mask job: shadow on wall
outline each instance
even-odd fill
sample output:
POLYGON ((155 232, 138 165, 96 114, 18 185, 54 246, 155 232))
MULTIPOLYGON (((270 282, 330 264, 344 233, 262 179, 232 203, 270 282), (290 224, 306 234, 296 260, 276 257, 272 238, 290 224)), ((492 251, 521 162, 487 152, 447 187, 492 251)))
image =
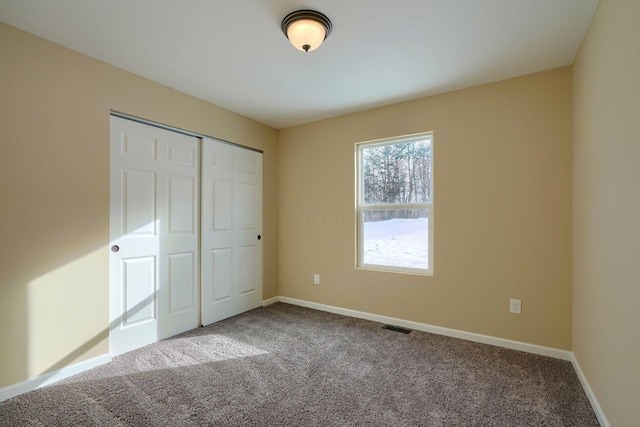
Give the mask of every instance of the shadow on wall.
MULTIPOLYGON (((36 222, 29 232, 19 233, 15 230, 6 230, 4 247, 7 256, 1 256, 0 275, 0 342, 0 388, 14 384, 49 371, 74 348, 81 347, 84 351, 75 351, 73 359, 88 358, 104 353, 105 345, 100 345, 104 335, 95 333, 108 322, 108 255, 103 246, 109 235, 98 229, 92 229, 90 219, 77 223, 77 216, 72 216, 63 223, 59 222, 60 218, 52 219, 40 212, 23 212, 26 217, 21 224, 36 222), (34 233, 39 235, 39 239, 34 238, 34 233)), ((15 221, 14 225, 17 229, 20 223, 15 221)))
MULTIPOLYGON (((109 334, 122 323, 123 318, 132 319, 138 313, 155 303, 157 294, 156 288, 148 295, 138 293, 133 296, 135 305, 124 314, 109 322, 109 270, 110 244, 80 255, 68 262, 68 253, 61 250, 52 252, 58 255, 59 265, 55 267, 51 259, 39 265, 53 268, 29 280, 12 280, 19 292, 13 299, 12 310, 5 323, 16 323, 8 340, 10 345, 0 347, 2 362, 0 366, 0 389, 30 379, 31 385, 37 387, 49 381, 49 377, 42 374, 51 373, 74 364, 109 352, 109 334)), ((9 271, 16 276, 20 273, 19 268, 27 268, 27 262, 9 271)), ((76 249, 81 249, 82 238, 76 236, 78 240, 76 249)), ((152 227, 157 229, 163 226, 159 222, 152 227)), ((67 250, 73 242, 68 241, 67 250)), ((40 255, 45 255, 43 250, 40 255)))
MULTIPOLYGON (((103 342, 109 339, 109 333, 120 325, 124 316, 120 316, 109 323, 109 327, 104 329, 94 336, 89 339, 85 342, 71 351, 65 356, 55 363, 43 371, 44 373, 55 372, 70 365, 80 357, 103 342)), ((127 311, 126 316, 130 318, 145 308, 155 300, 155 293, 148 296, 131 309, 127 311)), ((40 378, 33 385, 37 388, 46 382, 49 378, 40 378)))
MULTIPOLYGON (((17 313, 21 315, 23 320, 20 324, 22 340, 10 344, 13 363, 5 366, 18 369, 23 378, 9 379, 8 385, 0 383, 0 388, 62 369, 80 361, 105 354, 109 352, 109 333, 121 323, 123 317, 130 318, 156 301, 156 291, 148 295, 138 295, 139 301, 123 315, 109 322, 109 264, 110 244, 80 255, 74 259, 28 281, 17 313), (21 353, 25 356, 19 359, 15 357, 21 353)), ((32 385, 39 386, 47 381, 48 377, 40 377, 32 385)), ((64 251, 56 251, 60 255, 59 262, 65 260, 64 251)), ((152 227, 157 228, 163 226, 158 222, 152 227)), ((77 236, 79 242, 83 241, 77 236)))
POLYGON ((52 361, 60 358, 70 364, 87 354, 88 358, 99 354, 91 354, 91 350, 99 345, 107 337, 95 332, 108 321, 108 295, 104 288, 104 276, 98 273, 102 267, 106 248, 101 248, 78 258, 71 262, 30 281, 27 286, 26 310, 27 328, 28 376, 32 377, 63 367, 60 362, 52 363, 52 361), (79 352, 80 347, 85 351, 79 352))

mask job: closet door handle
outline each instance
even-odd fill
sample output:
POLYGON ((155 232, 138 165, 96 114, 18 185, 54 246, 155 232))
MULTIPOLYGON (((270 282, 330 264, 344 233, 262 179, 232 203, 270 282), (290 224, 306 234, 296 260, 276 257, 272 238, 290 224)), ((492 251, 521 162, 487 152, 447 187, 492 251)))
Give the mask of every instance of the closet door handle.
POLYGON ((258 235, 257 238, 259 240, 261 240, 261 235, 258 235))
POLYGON ((111 247, 111 251, 115 253, 119 251, 119 249, 120 249, 118 245, 114 245, 111 247))

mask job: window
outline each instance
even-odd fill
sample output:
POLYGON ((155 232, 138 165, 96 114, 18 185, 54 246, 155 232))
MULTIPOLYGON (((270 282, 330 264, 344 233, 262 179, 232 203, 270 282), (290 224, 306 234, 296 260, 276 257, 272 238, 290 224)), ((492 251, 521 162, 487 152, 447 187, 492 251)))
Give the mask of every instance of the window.
POLYGON ((433 275, 433 220, 434 216, 433 193, 433 135, 428 133, 404 137, 357 144, 357 236, 358 254, 357 267, 368 269, 433 275))

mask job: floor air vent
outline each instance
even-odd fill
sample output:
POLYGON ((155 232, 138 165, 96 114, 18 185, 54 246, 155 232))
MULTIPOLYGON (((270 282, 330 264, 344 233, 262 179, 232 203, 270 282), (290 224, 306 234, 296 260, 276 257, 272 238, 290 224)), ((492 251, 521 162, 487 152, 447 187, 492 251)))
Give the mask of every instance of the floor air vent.
POLYGON ((402 333, 404 334, 408 334, 412 332, 412 330, 401 327, 390 325, 384 325, 383 328, 389 330, 402 333))

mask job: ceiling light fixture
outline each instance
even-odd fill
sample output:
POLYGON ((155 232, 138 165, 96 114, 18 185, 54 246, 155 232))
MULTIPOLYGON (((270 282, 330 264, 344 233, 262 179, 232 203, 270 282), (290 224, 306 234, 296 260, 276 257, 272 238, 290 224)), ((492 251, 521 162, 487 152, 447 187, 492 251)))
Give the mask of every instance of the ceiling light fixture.
POLYGON ((290 41, 293 46, 302 51, 308 52, 317 49, 329 35, 332 28, 332 24, 328 17, 319 12, 311 10, 299 10, 288 14, 283 20, 281 24, 281 29, 290 41))

